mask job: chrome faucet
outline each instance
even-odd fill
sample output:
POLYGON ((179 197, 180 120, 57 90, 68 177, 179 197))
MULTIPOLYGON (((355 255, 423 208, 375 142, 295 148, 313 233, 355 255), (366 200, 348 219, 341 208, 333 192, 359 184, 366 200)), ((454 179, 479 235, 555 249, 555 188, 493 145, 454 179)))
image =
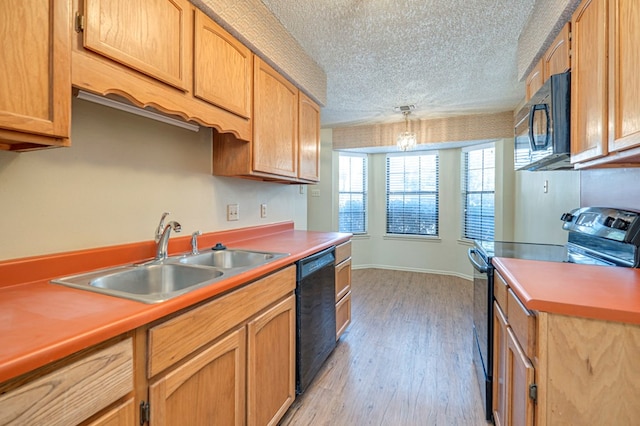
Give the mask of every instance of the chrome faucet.
POLYGON ((164 227, 164 219, 170 213, 164 213, 161 218, 160 223, 156 232, 156 236, 157 248, 155 261, 160 261, 166 259, 167 255, 168 242, 171 230, 177 232, 181 232, 181 225, 175 221, 171 221, 164 227))
POLYGON ((164 230, 164 221, 166 217, 171 213, 169 212, 164 212, 161 217, 159 224, 156 230, 155 237, 155 242, 157 243, 159 242, 161 237, 164 230))
POLYGON ((191 254, 195 255, 199 253, 197 237, 201 235, 202 234, 200 230, 198 230, 192 233, 191 242, 191 248, 192 246, 191 254))

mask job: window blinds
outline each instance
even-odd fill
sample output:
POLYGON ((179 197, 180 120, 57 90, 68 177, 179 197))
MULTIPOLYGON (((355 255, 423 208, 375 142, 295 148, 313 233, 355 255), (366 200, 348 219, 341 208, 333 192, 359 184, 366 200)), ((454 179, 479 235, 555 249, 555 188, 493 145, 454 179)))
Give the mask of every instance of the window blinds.
POLYGON ((386 160, 386 204, 387 218, 386 222, 388 234, 405 234, 437 236, 439 231, 439 205, 438 184, 439 162, 437 153, 429 153, 427 154, 397 155, 389 154, 386 160))

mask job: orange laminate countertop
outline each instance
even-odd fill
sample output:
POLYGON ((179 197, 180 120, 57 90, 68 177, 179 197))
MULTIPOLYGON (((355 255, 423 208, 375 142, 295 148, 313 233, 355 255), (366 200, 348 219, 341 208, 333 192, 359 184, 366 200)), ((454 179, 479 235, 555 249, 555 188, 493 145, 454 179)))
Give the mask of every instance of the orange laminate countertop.
POLYGON ((585 265, 502 258, 493 258, 493 264, 528 309, 556 314, 577 316, 602 320, 640 324, 640 269, 617 267, 585 265))
MULTIPOLYGON (((293 263, 320 250, 349 240, 352 234, 293 230, 293 223, 285 223, 202 235, 200 239, 201 251, 220 241, 229 247, 290 253, 290 255, 268 264, 237 275, 159 304, 147 304, 49 283, 51 278, 115 265, 140 261, 153 256, 153 242, 149 242, 0 262, 0 383, 88 347, 129 331, 199 302, 240 286, 293 263), (19 282, 21 275, 31 282, 19 282)), ((189 250, 189 236, 170 239, 169 255, 178 254, 189 250)))

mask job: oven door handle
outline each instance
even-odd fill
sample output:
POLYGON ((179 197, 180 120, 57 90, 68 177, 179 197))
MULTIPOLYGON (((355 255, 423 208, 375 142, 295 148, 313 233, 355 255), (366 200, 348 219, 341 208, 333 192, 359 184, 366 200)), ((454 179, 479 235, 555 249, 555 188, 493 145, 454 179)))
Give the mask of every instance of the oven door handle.
POLYGON ((470 261, 476 270, 477 270, 481 273, 486 273, 488 270, 488 264, 483 260, 485 259, 481 259, 484 264, 485 265, 481 265, 476 259, 477 254, 478 254, 476 249, 474 248, 469 248, 468 251, 468 257, 470 261))

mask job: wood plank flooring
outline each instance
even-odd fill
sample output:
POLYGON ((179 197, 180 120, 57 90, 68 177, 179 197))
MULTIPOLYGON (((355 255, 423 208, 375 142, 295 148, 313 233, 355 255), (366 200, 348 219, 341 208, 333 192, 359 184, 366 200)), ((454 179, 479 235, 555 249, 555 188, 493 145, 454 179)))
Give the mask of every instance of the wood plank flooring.
POLYGON ((280 425, 329 425, 333 426, 368 425, 488 425, 484 420, 480 392, 472 364, 472 285, 469 281, 454 277, 418 273, 371 269, 352 271, 352 323, 340 340, 337 347, 305 393, 297 399, 282 420, 280 425))

